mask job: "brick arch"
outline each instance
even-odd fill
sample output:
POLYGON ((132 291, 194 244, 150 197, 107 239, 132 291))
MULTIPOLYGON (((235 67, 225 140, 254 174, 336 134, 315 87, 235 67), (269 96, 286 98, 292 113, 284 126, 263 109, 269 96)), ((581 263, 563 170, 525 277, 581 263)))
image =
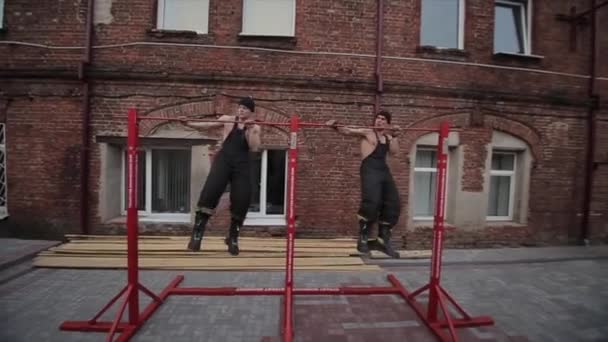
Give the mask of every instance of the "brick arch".
MULTIPOLYGON (((470 118, 469 113, 452 113, 450 114, 440 114, 435 116, 422 119, 406 127, 407 128, 435 128, 439 129, 440 123, 447 121, 449 122, 451 128, 455 127, 462 128, 469 126, 470 118)), ((432 132, 418 131, 407 131, 401 139, 401 145, 406 147, 409 150, 416 141, 421 137, 432 132)))
POLYGON ((536 129, 524 123, 514 120, 490 114, 484 114, 484 126, 499 131, 509 134, 521 139, 528 144, 529 147, 534 158, 538 160, 541 156, 540 139, 541 141, 540 135, 536 129))
MULTIPOLYGON (((215 114, 215 108, 213 100, 209 98, 209 100, 189 102, 179 103, 155 108, 145 113, 142 118, 149 116, 151 117, 176 118, 180 116, 193 117, 210 116, 215 114)), ((153 121, 141 120, 139 129, 141 136, 147 136, 153 133, 156 128, 157 128, 170 122, 168 121, 153 121)))
MULTIPOLYGON (((278 107, 266 104, 261 101, 256 101, 256 119, 266 122, 286 123, 285 124, 290 123, 291 117, 286 111, 278 107)), ((306 132, 301 128, 298 133, 298 149, 300 158, 309 159, 310 157, 309 145, 306 132)), ((282 145, 287 147, 289 144, 289 134, 290 130, 289 126, 266 126, 266 129, 282 138, 282 145)), ((267 138, 263 137, 263 143, 272 142, 276 142, 267 138)))
MULTIPOLYGON (((540 134, 533 127, 518 121, 490 114, 483 113, 483 127, 489 128, 507 133, 521 139, 529 145, 532 154, 535 159, 540 158, 541 154, 540 145, 540 134)), ((472 121, 475 120, 472 113, 462 113, 440 114, 436 116, 422 119, 407 127, 410 128, 416 128, 427 127, 432 128, 439 127, 440 122, 447 121, 450 123, 450 127, 466 128, 471 126, 472 121)), ((409 149, 421 136, 428 134, 428 132, 418 131, 411 131, 406 133, 402 139, 403 143, 401 143, 409 149)))

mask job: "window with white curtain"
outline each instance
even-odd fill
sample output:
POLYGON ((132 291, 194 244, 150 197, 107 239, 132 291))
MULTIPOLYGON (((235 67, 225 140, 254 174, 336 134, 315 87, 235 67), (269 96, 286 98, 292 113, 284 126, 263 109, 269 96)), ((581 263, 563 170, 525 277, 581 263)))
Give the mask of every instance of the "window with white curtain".
POLYGON ((495 0, 495 7, 494 44, 494 52, 500 52, 522 54, 531 54, 531 0, 495 0))
POLYGON ((436 149, 420 147, 416 149, 414 175, 414 220, 432 220, 435 212, 435 199, 436 187, 437 165, 437 154, 436 149))
POLYGON ((295 13, 296 7, 295 0, 243 0, 242 35, 273 36, 280 36, 293 37, 295 34, 295 13))
POLYGON ((208 34, 209 0, 157 0, 158 5, 157 14, 157 28, 165 30, 181 30, 194 31, 200 34, 208 34))
POLYGON ((252 186, 251 201, 247 216, 246 225, 267 224, 285 225, 286 209, 285 203, 286 193, 286 165, 287 159, 285 150, 270 150, 252 153, 251 163, 252 171, 252 186))
MULTIPOLYGON (((146 148, 139 150, 138 161, 138 186, 137 190, 138 204, 138 209, 141 215, 162 219, 176 218, 189 219, 190 207, 190 199, 191 151, 187 149, 167 148, 146 148)), ((127 196, 126 186, 127 168, 127 153, 125 149, 122 160, 123 168, 122 192, 123 210, 126 210, 127 196)))
POLYGON ((513 220, 513 206, 515 191, 517 154, 512 152, 493 151, 491 161, 490 178, 489 197, 487 215, 487 220, 513 220))
POLYGON ((464 47, 464 28, 465 0, 421 0, 421 11, 420 44, 424 46, 433 46, 437 47, 463 49, 464 47))

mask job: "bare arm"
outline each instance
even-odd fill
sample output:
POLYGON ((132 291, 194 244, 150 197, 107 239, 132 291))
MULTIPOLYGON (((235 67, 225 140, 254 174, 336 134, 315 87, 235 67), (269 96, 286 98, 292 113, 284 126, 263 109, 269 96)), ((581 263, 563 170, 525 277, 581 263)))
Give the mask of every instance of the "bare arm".
POLYGON ((389 149, 389 153, 394 156, 398 154, 399 152, 399 143, 397 137, 400 132, 401 128, 401 127, 397 125, 393 125, 389 132, 388 138, 390 142, 389 149))
POLYGON ((371 131, 371 129, 363 128, 353 128, 346 126, 338 126, 336 120, 330 120, 326 122, 326 125, 333 128, 340 133, 344 135, 349 135, 353 136, 366 137, 371 131))
POLYGON ((231 117, 226 115, 222 115, 216 122, 190 122, 185 119, 182 120, 183 124, 189 127, 201 129, 205 130, 210 129, 215 129, 222 128, 225 124, 226 121, 230 121, 231 117))
POLYGON ((397 137, 392 136, 388 136, 387 140, 388 139, 390 143, 389 146, 389 151, 390 155, 394 156, 398 154, 399 152, 399 143, 397 137))

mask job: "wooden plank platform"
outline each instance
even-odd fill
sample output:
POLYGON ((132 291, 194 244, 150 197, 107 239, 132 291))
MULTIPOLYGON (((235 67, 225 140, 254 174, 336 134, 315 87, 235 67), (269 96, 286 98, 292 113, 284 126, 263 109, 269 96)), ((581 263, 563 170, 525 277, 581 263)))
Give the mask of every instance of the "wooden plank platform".
MULTIPOLYGON (((263 238, 243 237, 239 239, 241 253, 237 256, 231 256, 227 251, 222 237, 214 236, 204 238, 201 251, 193 252, 186 249, 189 237, 181 236, 148 236, 144 235, 139 237, 138 243, 139 263, 141 269, 210 270, 285 270, 285 238, 263 238)), ((106 268, 117 269, 126 268, 127 245, 126 236, 106 235, 72 235, 66 235, 68 242, 48 249, 38 254, 34 261, 35 267, 64 268, 106 268)), ((380 271, 380 266, 365 264, 356 249, 356 240, 344 238, 338 239, 296 239, 295 243, 294 266, 296 270, 365 271, 380 271)), ((402 258, 430 258, 430 251, 400 251, 402 258)), ((380 252, 372 251, 370 259, 383 259, 388 257, 380 252)))

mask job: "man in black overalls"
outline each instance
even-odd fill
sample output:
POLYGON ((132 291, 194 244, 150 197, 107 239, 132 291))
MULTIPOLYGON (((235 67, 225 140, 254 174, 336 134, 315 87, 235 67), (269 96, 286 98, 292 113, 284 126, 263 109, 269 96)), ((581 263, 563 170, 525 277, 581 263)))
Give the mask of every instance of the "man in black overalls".
POLYGON ((361 204, 358 212, 359 224, 359 238, 357 244, 358 251, 362 253, 368 253, 370 248, 377 249, 394 258, 399 258, 399 253, 394 250, 390 243, 392 227, 397 224, 400 214, 400 201, 397 189, 386 160, 387 154, 395 155, 399 152, 398 143, 395 133, 398 128, 398 125, 389 130, 391 115, 388 111, 380 111, 376 116, 374 122, 374 129, 362 128, 350 128, 346 126, 338 126, 335 120, 329 120, 326 125, 334 127, 341 134, 359 136, 361 140, 361 150, 362 162, 360 167, 361 187, 361 204), (377 220, 378 224, 378 239, 368 241, 370 226, 377 220))
POLYGON ((249 156, 249 151, 257 151, 260 145, 260 126, 254 124, 253 115, 255 104, 252 98, 242 98, 239 104, 236 116, 223 115, 215 122, 211 123, 195 122, 187 123, 188 126, 207 129, 212 128, 223 128, 223 142, 220 150, 215 157, 198 201, 193 230, 188 249, 195 251, 200 250, 203 236, 208 220, 214 213, 217 205, 228 184, 231 183, 230 198, 231 222, 228 236, 225 240, 231 255, 239 255, 238 238, 239 232, 247 213, 251 198, 251 182, 249 156))

